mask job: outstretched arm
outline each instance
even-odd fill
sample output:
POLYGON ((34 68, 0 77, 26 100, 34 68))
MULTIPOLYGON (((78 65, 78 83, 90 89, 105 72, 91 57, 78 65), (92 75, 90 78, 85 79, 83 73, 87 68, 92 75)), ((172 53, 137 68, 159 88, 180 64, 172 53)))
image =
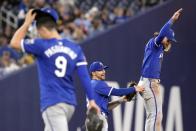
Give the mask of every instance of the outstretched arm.
POLYGON ((167 23, 162 27, 158 36, 157 36, 155 40, 157 42, 155 42, 158 46, 160 44, 162 40, 165 36, 165 34, 169 31, 171 27, 179 18, 181 14, 183 9, 181 7, 180 9, 176 11, 167 23))
POLYGON ((33 9, 30 9, 26 15, 25 21, 24 22, 22 26, 16 31, 11 40, 10 45, 11 47, 19 50, 21 49, 21 45, 20 44, 22 39, 24 39, 24 37, 25 37, 29 27, 35 18, 36 14, 34 14, 36 13, 32 14, 33 9))
POLYGON ((133 94, 137 92, 143 92, 144 91, 144 87, 138 86, 134 86, 134 88, 118 88, 120 89, 113 88, 112 92, 111 90, 111 95, 117 96, 121 96, 131 94, 133 94))

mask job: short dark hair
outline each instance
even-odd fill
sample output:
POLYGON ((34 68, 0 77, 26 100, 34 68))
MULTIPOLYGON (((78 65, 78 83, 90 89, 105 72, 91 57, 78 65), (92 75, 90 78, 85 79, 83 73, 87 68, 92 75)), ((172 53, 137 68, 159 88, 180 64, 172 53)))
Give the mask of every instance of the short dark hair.
POLYGON ((43 26, 50 30, 55 29, 57 28, 57 24, 51 16, 47 15, 43 15, 43 16, 38 18, 36 21, 36 27, 39 28, 42 26, 43 26))

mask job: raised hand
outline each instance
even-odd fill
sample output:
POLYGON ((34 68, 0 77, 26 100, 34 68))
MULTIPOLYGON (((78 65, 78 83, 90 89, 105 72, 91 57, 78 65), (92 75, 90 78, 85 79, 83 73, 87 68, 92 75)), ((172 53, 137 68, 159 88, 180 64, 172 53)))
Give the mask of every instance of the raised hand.
POLYGON ((33 9, 30 9, 27 13, 25 19, 25 23, 23 24, 29 25, 27 26, 31 25, 35 18, 36 14, 37 13, 32 13, 33 11, 33 9))
POLYGON ((182 8, 181 8, 177 10, 173 15, 171 19, 172 19, 174 23, 176 21, 180 18, 179 17, 181 14, 183 10, 182 8))

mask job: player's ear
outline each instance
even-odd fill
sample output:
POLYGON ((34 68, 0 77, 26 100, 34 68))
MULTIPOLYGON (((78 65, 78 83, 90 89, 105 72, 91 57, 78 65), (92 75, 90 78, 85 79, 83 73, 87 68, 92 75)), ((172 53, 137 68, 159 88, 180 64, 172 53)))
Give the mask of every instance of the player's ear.
POLYGON ((91 73, 94 78, 96 75, 96 71, 91 73))

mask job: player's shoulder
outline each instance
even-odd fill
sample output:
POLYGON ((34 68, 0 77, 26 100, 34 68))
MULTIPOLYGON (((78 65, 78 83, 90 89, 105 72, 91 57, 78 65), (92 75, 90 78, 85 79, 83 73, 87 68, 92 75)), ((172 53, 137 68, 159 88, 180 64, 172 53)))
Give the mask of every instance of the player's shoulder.
POLYGON ((92 79, 91 82, 91 83, 94 87, 98 82, 98 80, 96 80, 92 79))
POLYGON ((150 44, 154 43, 155 38, 153 37, 151 38, 150 38, 147 44, 149 45, 150 44))
POLYGON ((91 82, 92 85, 95 86, 102 83, 102 81, 98 80, 96 80, 92 79, 91 82))
POLYGON ((43 43, 47 43, 48 40, 47 39, 39 38, 30 38, 28 39, 24 39, 27 41, 31 44, 43 43))
POLYGON ((25 38, 25 40, 24 38, 22 42, 26 43, 27 44, 32 44, 36 43, 34 42, 38 40, 31 38, 25 38))
POLYGON ((69 45, 73 47, 80 48, 80 45, 71 40, 63 38, 62 40, 64 44, 69 45))
POLYGON ((71 40, 67 39, 62 39, 63 43, 67 46, 73 49, 74 50, 78 50, 78 51, 82 50, 80 45, 71 40))
POLYGON ((105 86, 103 87, 108 86, 106 82, 102 80, 97 80, 97 85, 100 86, 105 86))
POLYGON ((159 44, 156 43, 156 37, 152 37, 154 38, 150 38, 146 46, 146 47, 151 48, 158 47, 159 44))

